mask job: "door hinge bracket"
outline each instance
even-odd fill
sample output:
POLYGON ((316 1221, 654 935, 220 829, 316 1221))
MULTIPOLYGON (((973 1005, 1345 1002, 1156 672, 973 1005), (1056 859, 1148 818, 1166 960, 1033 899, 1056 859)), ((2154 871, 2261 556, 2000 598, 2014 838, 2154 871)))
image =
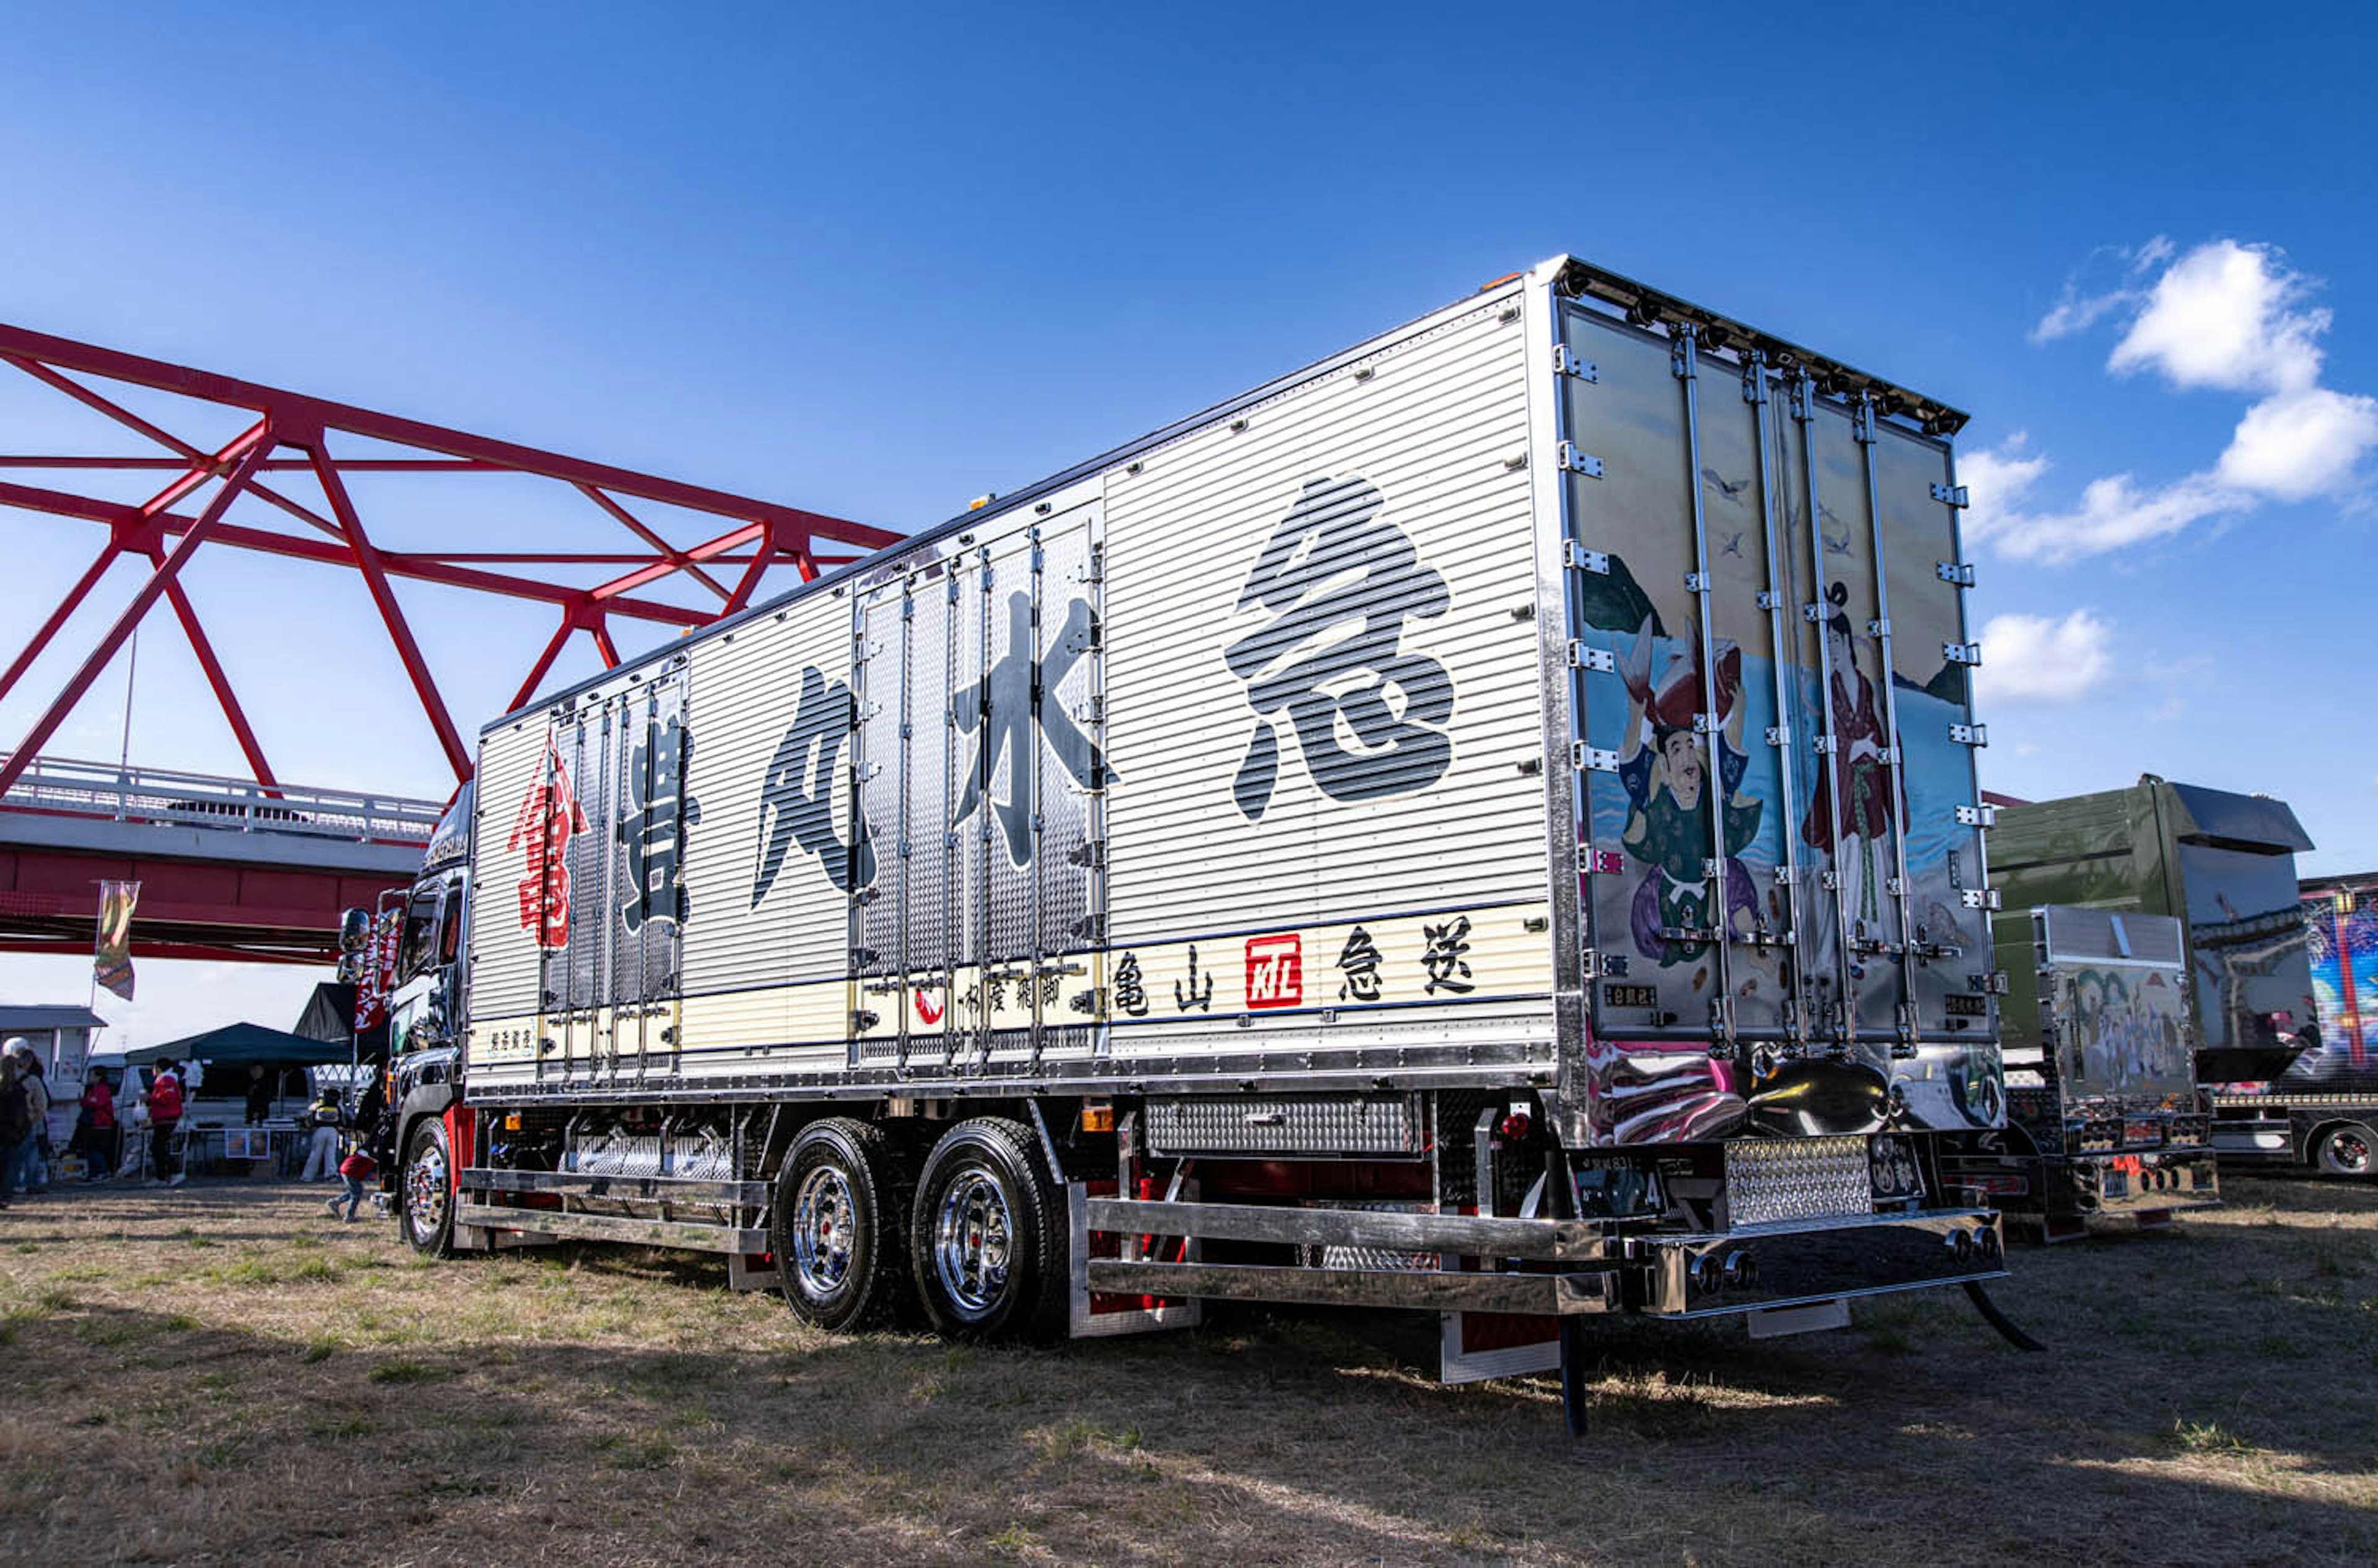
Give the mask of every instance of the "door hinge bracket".
POLYGON ((1578 640, 1571 640, 1567 644, 1567 664, 1573 668, 1608 673, 1615 670, 1614 651, 1591 647, 1578 640))
POLYGON ((1604 471, 1603 461, 1598 457, 1585 451, 1571 442, 1563 440, 1557 448, 1557 465, 1561 470, 1579 473, 1588 477, 1602 478, 1604 471))
POLYGON ((1582 359, 1573 349, 1565 344, 1556 344, 1554 348, 1554 368, 1557 375, 1572 377, 1590 383, 1598 382, 1598 368, 1595 363, 1582 359))

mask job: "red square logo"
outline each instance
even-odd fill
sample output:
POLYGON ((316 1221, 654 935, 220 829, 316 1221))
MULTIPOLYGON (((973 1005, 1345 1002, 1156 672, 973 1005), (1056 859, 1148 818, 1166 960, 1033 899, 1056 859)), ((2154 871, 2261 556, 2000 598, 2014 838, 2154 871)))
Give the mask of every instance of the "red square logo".
POLYGON ((1299 933, 1249 939, 1245 944, 1245 1002, 1250 1011, 1294 1008, 1303 1005, 1302 942, 1299 933))

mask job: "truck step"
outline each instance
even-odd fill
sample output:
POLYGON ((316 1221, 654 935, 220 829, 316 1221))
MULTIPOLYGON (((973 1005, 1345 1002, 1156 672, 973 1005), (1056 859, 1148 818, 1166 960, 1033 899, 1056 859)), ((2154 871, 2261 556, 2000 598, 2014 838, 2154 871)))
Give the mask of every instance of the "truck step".
POLYGON ((1354 1305, 1560 1316, 1614 1311, 1621 1305, 1616 1272, 1528 1275, 1446 1273, 1423 1270, 1364 1270, 1094 1260, 1087 1263, 1087 1287, 1092 1292, 1186 1299, 1222 1299, 1339 1306, 1354 1305))
POLYGON ((510 1170, 487 1167, 468 1167, 458 1173, 458 1188, 464 1191, 539 1191, 618 1201, 666 1203, 702 1203, 756 1207, 769 1203, 768 1183, 679 1178, 510 1170))
POLYGON ((766 1230, 761 1229, 481 1204, 465 1203, 455 1207, 455 1224, 474 1227, 736 1254, 756 1255, 771 1250, 766 1230))
POLYGON ((1380 1211, 1106 1199, 1088 1200, 1087 1227, 1103 1233, 1335 1246, 1548 1262, 1594 1262, 1603 1258, 1610 1242, 1600 1226, 1591 1222, 1380 1211))

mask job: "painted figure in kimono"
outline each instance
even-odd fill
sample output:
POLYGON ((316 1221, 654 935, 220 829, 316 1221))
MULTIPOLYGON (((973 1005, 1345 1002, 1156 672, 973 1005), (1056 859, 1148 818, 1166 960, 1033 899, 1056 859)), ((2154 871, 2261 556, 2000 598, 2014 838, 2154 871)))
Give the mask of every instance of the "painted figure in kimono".
MULTIPOLYGON (((1880 928, 1882 908, 1883 861, 1892 817, 1893 783, 1881 753, 1896 740, 1887 733, 1876 688, 1856 661, 1845 586, 1837 581, 1825 590, 1832 611, 1825 624, 1832 664, 1830 711, 1836 756, 1843 759, 1841 784, 1836 799, 1832 757, 1820 755, 1817 788, 1800 829, 1803 841, 1832 856, 1840 884, 1840 896, 1853 919, 1853 930, 1863 937, 1880 928)), ((1904 801, 1898 808, 1902 829, 1907 821, 1904 801)))
POLYGON ((1628 855, 1648 868, 1630 904, 1630 928, 1638 952, 1664 967, 1699 959, 1710 950, 1709 940, 1677 932, 1706 932, 1726 925, 1746 936, 1757 922, 1757 893, 1738 855, 1757 837, 1762 802, 1741 792, 1748 763, 1741 746, 1740 652, 1734 644, 1720 642, 1715 663, 1717 787, 1724 844, 1724 915, 1713 916, 1703 868, 1713 848, 1706 802, 1710 790, 1707 751, 1692 723, 1702 708, 1705 681, 1698 642, 1689 653, 1670 652, 1668 667, 1653 681, 1653 633, 1647 618, 1619 665, 1631 704, 1618 775, 1630 804, 1621 843, 1628 855))

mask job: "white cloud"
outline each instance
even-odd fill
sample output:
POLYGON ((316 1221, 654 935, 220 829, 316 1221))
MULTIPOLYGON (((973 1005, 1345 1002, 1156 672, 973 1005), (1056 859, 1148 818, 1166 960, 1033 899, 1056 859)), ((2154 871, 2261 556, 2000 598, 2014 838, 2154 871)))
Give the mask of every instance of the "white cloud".
POLYGON ((2198 246, 2168 268, 2147 292, 2146 304, 2113 351, 2108 365, 2119 374, 2156 368, 2180 388, 2208 387, 2244 391, 2294 390, 2312 385, 2318 377, 2322 355, 2314 341, 2332 322, 2327 309, 2299 312, 2291 308, 2314 284, 2285 266, 2276 248, 2220 240, 2198 246))
POLYGON ((2343 487, 2362 453, 2378 443, 2378 399, 2316 388, 2271 397, 2251 407, 2215 469, 2218 482, 2285 501, 2298 501, 2343 487))
MULTIPOLYGON (((2078 274, 2068 280, 2057 305, 2029 331, 2033 342, 2046 342, 2084 331, 2112 312, 2142 303, 2147 295, 2135 286, 2120 286, 2094 294, 2083 293, 2078 274)), ((2174 255, 2174 246, 2167 236, 2156 235, 2139 247, 2105 246, 2095 252, 2083 271, 2108 258, 2124 263, 2123 276, 2134 278, 2174 255)))
POLYGON ((2077 700, 2103 688, 2112 676, 2111 626, 2084 608, 2058 618, 2007 613, 1991 617, 1980 633, 1982 662, 1976 673, 1976 704, 2009 702, 2066 703, 2077 700))
POLYGON ((2248 514, 2264 504, 2348 495, 2360 482, 2359 464, 2378 441, 2378 400, 2318 386, 2324 356, 2316 340, 2332 325, 2330 311, 2302 307, 2315 281, 2288 268, 2276 247, 2217 239, 2182 253, 2159 235, 2134 250, 2115 250, 2132 278, 2161 269, 2146 285, 2083 294, 2075 282, 2029 335, 2040 343, 2078 333, 2110 317, 2129 317, 2107 365, 2116 375, 2154 370, 2177 389, 2209 388, 2256 394, 2214 465, 2162 485, 2143 485, 2128 473, 2088 481, 2072 505, 2039 505, 2031 500, 2050 463, 2018 433, 1995 449, 1962 457, 1962 477, 1974 497, 1966 526, 1972 537, 2015 559, 2061 563, 2175 534, 2209 517, 2248 514))

